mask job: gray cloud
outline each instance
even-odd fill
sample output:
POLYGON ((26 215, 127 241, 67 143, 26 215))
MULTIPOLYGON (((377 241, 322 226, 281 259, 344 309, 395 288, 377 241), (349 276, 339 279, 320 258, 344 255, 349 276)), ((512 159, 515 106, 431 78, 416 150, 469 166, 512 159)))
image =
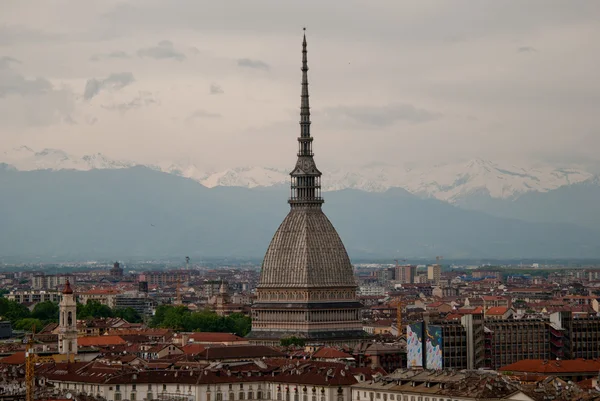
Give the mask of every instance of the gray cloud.
POLYGON ((46 93, 52 90, 53 86, 47 79, 39 77, 34 79, 28 79, 9 68, 9 61, 7 61, 4 68, 0 69, 0 98, 12 94, 16 94, 24 96, 40 94, 46 93))
POLYGON ((131 58, 129 54, 123 51, 114 51, 106 54, 97 54, 90 57, 91 62, 92 61, 99 61, 105 59, 126 59, 131 58))
POLYGON ((173 43, 167 40, 162 40, 164 41, 159 42, 157 46, 153 46, 145 48, 139 49, 137 53, 139 57, 147 57, 157 59, 174 59, 180 61, 184 60, 187 57, 182 52, 178 50, 174 47, 173 43))
POLYGON ((74 96, 68 87, 56 88, 47 78, 39 77, 30 79, 13 70, 9 64, 14 63, 16 59, 8 58, 3 58, 5 65, 0 70, 0 134, 3 128, 11 129, 16 127, 33 126, 42 126, 62 122, 68 124, 76 123, 70 115, 74 109, 74 96))
POLYGON ((18 64, 22 63, 18 60, 14 58, 7 56, 3 56, 1 57, 0 58, 0 69, 6 68, 10 66, 10 64, 18 64))
POLYGON ((519 47, 517 50, 519 53, 534 52, 538 51, 533 47, 529 46, 521 46, 523 47, 519 47))
POLYGON ((243 58, 238 60, 237 65, 241 67, 242 67, 265 70, 269 70, 270 68, 268 64, 262 61, 258 60, 254 60, 246 58, 243 58))
POLYGON ((107 89, 114 90, 118 90, 134 82, 135 80, 131 72, 125 72, 121 73, 116 73, 110 74, 107 78, 103 79, 92 78, 88 80, 85 87, 83 96, 85 100, 90 100, 102 90, 107 89))
POLYGON ((439 113, 435 113, 424 109, 420 109, 410 104, 397 104, 379 107, 367 106, 344 106, 332 107, 324 109, 323 114, 334 122, 343 123, 345 122, 353 124, 358 123, 369 126, 380 127, 388 127, 400 121, 405 121, 411 123, 421 123, 436 120, 443 116, 439 113))
POLYGON ((210 94, 223 94, 224 92, 224 91, 220 85, 213 83, 210 86, 210 94))
POLYGON ((142 107, 160 103, 152 97, 152 93, 143 91, 145 92, 139 92, 138 96, 137 96, 130 101, 121 103, 116 103, 108 106, 104 105, 102 107, 108 110, 118 111, 122 113, 135 109, 138 109, 142 107))
POLYGON ((220 118, 223 116, 222 115, 218 113, 214 113, 199 109, 192 113, 188 116, 187 120, 191 120, 199 118, 220 118))

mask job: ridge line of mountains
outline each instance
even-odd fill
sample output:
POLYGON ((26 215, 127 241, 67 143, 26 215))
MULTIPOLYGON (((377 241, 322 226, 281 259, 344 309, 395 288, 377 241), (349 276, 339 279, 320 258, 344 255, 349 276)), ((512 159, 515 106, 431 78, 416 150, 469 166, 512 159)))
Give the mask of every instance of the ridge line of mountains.
MULTIPOLYGON (((4 163, 0 168, 0 258, 44 259, 137 258, 160 258, 184 255, 195 257, 241 257, 262 258, 270 240, 289 209, 286 201, 290 190, 284 185, 251 188, 216 186, 210 189, 191 179, 141 166, 84 170, 42 170, 20 171, 4 163)), ((597 178, 590 176, 584 180, 542 192, 530 191, 513 198, 495 198, 483 192, 474 193, 450 203, 431 197, 423 198, 403 189, 394 187, 374 193, 352 188, 325 192, 324 210, 338 231, 351 257, 402 259, 442 255, 446 258, 600 258, 600 188, 597 178)))

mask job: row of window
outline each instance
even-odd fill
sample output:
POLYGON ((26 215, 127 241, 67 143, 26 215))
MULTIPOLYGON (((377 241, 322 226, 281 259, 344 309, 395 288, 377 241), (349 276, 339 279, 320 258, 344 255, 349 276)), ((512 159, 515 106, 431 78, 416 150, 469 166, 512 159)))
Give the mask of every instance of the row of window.
MULTIPOLYGON (((383 395, 383 400, 385 401, 389 400, 394 401, 454 401, 450 398, 425 396, 415 395, 408 395, 381 393, 377 392, 377 393, 363 391, 363 400, 368 400, 381 399, 383 395)), ((356 400, 361 401, 361 392, 357 390, 356 394, 357 394, 356 400)))

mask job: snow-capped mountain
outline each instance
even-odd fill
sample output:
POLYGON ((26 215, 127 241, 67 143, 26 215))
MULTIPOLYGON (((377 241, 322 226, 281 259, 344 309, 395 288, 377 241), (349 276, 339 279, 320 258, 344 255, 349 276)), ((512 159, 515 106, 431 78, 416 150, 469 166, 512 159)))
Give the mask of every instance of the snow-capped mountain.
POLYGON ((11 165, 17 169, 22 171, 41 170, 47 169, 52 170, 74 169, 75 170, 110 169, 126 168, 135 165, 135 163, 119 161, 108 158, 100 153, 78 157, 68 154, 62 150, 54 149, 44 149, 38 152, 26 146, 22 146, 8 151, 0 152, 0 162, 11 165))
MULTIPOLYGON (((435 198, 455 204, 469 196, 481 194, 500 199, 514 199, 525 193, 532 192, 546 192, 561 187, 586 181, 594 182, 594 175, 581 168, 558 168, 546 165, 531 167, 517 166, 510 164, 499 164, 480 159, 476 159, 465 163, 444 164, 435 166, 406 168, 382 164, 377 164, 351 169, 341 169, 324 171, 323 190, 336 190, 349 188, 375 192, 381 192, 394 187, 401 187, 418 196, 435 198)), ((145 166, 155 170, 192 179, 208 187, 224 186, 255 187, 264 187, 289 183, 289 170, 282 168, 260 167, 241 167, 218 171, 206 171, 189 162, 174 163, 169 161, 145 166)), ((25 146, 0 153, 0 163, 5 163, 13 166, 19 170, 49 169, 53 170, 70 169, 80 170, 125 168, 141 164, 129 161, 115 161, 99 153, 80 157, 72 156, 61 150, 47 149, 37 152, 25 146)))
MULTIPOLYGON (((476 159, 465 163, 447 164, 426 168, 415 168, 409 169, 400 167, 380 165, 360 168, 355 171, 343 170, 324 171, 324 176, 322 182, 324 190, 336 190, 348 188, 359 189, 372 192, 381 192, 394 187, 400 187, 422 197, 430 197, 454 203, 465 197, 476 194, 486 194, 493 198, 511 199, 530 191, 545 192, 561 187, 593 179, 594 175, 581 169, 571 168, 555 168, 548 166, 526 168, 512 165, 504 166, 480 159, 476 159)), ((244 187, 267 186, 286 183, 290 180, 287 171, 254 167, 233 169, 194 178, 207 187, 222 186, 240 186, 244 187)))

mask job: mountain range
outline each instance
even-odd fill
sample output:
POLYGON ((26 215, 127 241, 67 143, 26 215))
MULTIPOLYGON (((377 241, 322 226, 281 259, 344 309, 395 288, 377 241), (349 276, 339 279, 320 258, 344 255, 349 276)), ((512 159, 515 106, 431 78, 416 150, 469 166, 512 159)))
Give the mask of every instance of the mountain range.
MULTIPOLYGON (((375 163, 350 169, 324 170, 323 189, 327 191, 346 189, 356 189, 372 192, 383 192, 391 188, 402 188, 420 197, 427 198, 434 198, 458 205, 470 205, 469 198, 487 196, 493 199, 503 199, 514 200, 525 194, 536 193, 544 193, 566 186, 588 182, 596 183, 596 176, 580 167, 559 168, 547 165, 519 166, 512 164, 499 164, 487 160, 475 159, 463 163, 445 164, 423 167, 401 167, 379 163, 375 163)), ((289 182, 289 168, 279 168, 259 166, 236 167, 219 171, 206 171, 189 162, 177 162, 167 161, 154 164, 145 164, 148 168, 192 179, 207 187, 230 186, 251 188, 272 186, 289 182)), ((45 149, 37 152, 25 145, 11 150, 0 153, 0 161, 23 171, 46 169, 54 170, 71 169, 85 171, 95 169, 115 169, 131 167, 141 164, 131 161, 122 161, 109 158, 100 153, 78 157, 56 149, 45 149)))
MULTIPOLYGON (((142 166, 96 169, 51 169, 22 171, 4 163, 0 168, 1 207, 0 212, 0 255, 6 258, 73 259, 105 258, 110 259, 174 257, 188 255, 197 259, 205 257, 262 257, 272 236, 288 210, 286 199, 289 190, 284 184, 251 188, 218 186, 209 188, 191 179, 142 166)), ((539 221, 526 221, 475 210, 468 210, 431 197, 423 198, 400 188, 391 188, 380 192, 346 189, 325 192, 324 209, 341 236, 351 257, 400 259, 442 255, 447 258, 600 258, 600 231, 592 225, 541 221, 543 216, 535 216, 539 221)), ((553 196, 547 205, 557 205, 574 195, 562 193, 563 187, 538 195, 553 196)), ((587 197, 596 195, 594 184, 587 182, 579 187, 576 196, 587 197)), ((595 220, 600 212, 592 200, 585 203, 596 212, 595 220)))

